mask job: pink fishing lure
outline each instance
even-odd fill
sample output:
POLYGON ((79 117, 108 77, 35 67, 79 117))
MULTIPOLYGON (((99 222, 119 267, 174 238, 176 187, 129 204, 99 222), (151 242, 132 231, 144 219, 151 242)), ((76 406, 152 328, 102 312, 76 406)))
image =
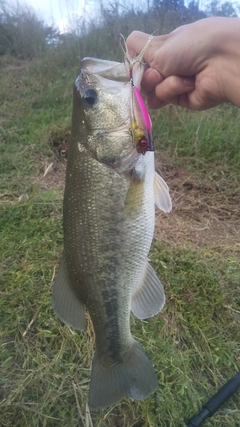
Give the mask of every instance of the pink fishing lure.
POLYGON ((131 77, 132 89, 132 129, 134 141, 136 145, 136 148, 139 153, 144 154, 148 151, 154 151, 153 141, 152 134, 152 125, 151 120, 144 102, 139 89, 135 86, 132 78, 131 77))
POLYGON ((144 102, 140 92, 138 88, 134 86, 133 89, 133 90, 135 93, 137 102, 138 102, 139 107, 140 111, 144 126, 148 132, 151 132, 152 128, 152 125, 150 117, 144 102))

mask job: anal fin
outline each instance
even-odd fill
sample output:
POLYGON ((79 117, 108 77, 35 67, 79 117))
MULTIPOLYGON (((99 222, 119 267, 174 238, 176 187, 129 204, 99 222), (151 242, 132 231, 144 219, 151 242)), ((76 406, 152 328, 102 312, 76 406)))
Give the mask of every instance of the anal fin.
POLYGON ((63 253, 59 265, 56 277, 54 281, 53 289, 52 302, 54 311, 59 319, 63 321, 67 325, 74 328, 82 331, 85 327, 86 316, 85 311, 85 306, 77 297, 72 288, 67 268, 64 252, 63 253))
POLYGON ((141 281, 132 296, 131 309, 135 316, 140 319, 144 319, 152 317, 160 312, 164 305, 165 301, 165 296, 163 287, 154 270, 150 264, 146 260, 146 265, 144 273, 141 281))

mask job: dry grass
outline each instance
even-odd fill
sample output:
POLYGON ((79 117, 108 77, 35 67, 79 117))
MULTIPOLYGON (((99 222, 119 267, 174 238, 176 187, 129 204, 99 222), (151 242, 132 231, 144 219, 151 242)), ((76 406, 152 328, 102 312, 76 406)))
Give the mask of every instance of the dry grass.
MULTIPOLYGON (((200 169, 194 175, 193 171, 188 171, 183 167, 177 166, 172 164, 171 159, 157 155, 156 160, 156 169, 161 171, 169 187, 173 201, 173 210, 166 222, 163 213, 157 212, 155 234, 155 238, 160 241, 162 240, 171 244, 189 245, 195 248, 201 248, 209 246, 225 255, 230 254, 237 256, 240 254, 240 213, 239 209, 240 195, 240 187, 233 183, 229 183, 223 173, 219 180, 210 181, 208 176, 200 169)), ((184 164, 184 157, 181 162, 184 164)), ((214 171, 216 174, 217 166, 214 171)))

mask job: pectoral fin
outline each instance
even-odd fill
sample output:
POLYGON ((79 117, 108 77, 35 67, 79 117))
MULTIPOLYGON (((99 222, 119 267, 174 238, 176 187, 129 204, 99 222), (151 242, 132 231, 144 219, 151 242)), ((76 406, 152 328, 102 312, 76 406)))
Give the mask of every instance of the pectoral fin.
POLYGON ((168 186, 167 185, 161 176, 155 171, 154 184, 154 189, 155 203, 158 208, 167 213, 169 213, 170 212, 172 208, 172 204, 168 186))
POLYGON ((165 296, 163 287, 151 265, 146 261, 146 266, 143 278, 139 285, 133 294, 131 304, 131 309, 135 316, 140 319, 144 319, 152 317, 161 311, 164 305, 165 301, 165 296))
POLYGON ((57 274, 54 282, 53 289, 53 293, 52 300, 53 308, 58 318, 64 322, 67 325, 76 329, 81 330, 85 328, 86 315, 85 314, 85 306, 77 297, 73 290, 71 285, 66 263, 65 257, 63 252, 60 262, 57 274))

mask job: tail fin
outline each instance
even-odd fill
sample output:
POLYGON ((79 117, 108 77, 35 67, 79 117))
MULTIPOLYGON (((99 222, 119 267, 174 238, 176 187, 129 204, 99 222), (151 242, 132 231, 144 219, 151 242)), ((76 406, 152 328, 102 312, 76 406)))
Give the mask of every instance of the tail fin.
POLYGON ((129 396, 134 399, 139 400, 143 400, 153 392, 157 386, 157 378, 154 370, 152 364, 141 346, 137 341, 133 340, 133 344, 130 350, 124 354, 124 357, 122 362, 117 363, 106 369, 101 366, 96 353, 93 360, 89 396, 89 404, 90 410, 98 410, 109 406, 116 403, 126 396, 129 396))

